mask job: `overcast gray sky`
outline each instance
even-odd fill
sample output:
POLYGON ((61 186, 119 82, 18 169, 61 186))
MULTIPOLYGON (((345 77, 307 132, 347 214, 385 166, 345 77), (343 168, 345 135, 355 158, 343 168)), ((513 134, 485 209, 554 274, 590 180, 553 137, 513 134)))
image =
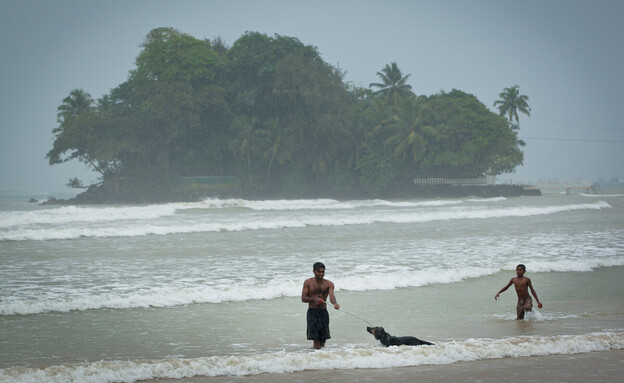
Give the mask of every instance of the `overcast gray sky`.
POLYGON ((428 95, 456 89, 473 94, 490 109, 503 88, 518 84, 522 94, 528 95, 532 112, 530 117, 520 115, 520 137, 527 142, 524 165, 511 174, 499 176, 499 180, 527 181, 624 178, 624 131, 621 115, 624 104, 624 2, 617 0, 578 1, 550 0, 509 1, 505 0, 357 1, 237 0, 171 1, 0 0, 0 189, 45 192, 68 190, 65 186, 69 178, 77 176, 87 183, 97 178, 79 162, 50 166, 45 158, 53 143, 52 131, 56 126, 56 109, 72 89, 82 88, 97 99, 125 81, 147 33, 156 27, 172 27, 199 39, 221 37, 229 47, 247 30, 296 37, 303 43, 316 46, 325 61, 346 71, 346 80, 362 87, 379 80, 375 73, 391 62, 396 62, 404 74, 411 74, 409 82, 416 94, 428 95))

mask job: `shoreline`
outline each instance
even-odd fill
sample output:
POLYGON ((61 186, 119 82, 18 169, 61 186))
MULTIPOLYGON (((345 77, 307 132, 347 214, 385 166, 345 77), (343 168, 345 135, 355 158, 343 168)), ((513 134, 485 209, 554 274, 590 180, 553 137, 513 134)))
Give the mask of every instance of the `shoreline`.
MULTIPOLYGON (((381 195, 364 197, 359 195, 337 197, 333 196, 305 196, 309 199, 328 198, 346 200, 369 199, 423 199, 477 197, 481 198, 535 196, 542 196, 540 188, 527 187, 520 185, 420 185, 415 187, 409 192, 398 192, 382 193, 381 195)), ((186 202, 197 202, 207 198, 229 198, 260 199, 283 199, 298 198, 294 196, 273 196, 269 198, 263 195, 228 194, 222 195, 205 195, 177 193, 170 195, 147 198, 143 196, 135 196, 120 198, 120 193, 112 193, 101 187, 90 187, 89 189, 69 199, 56 198, 52 196, 46 201, 40 202, 40 205, 87 205, 110 204, 139 203, 163 203, 186 202)), ((40 201, 30 199, 29 203, 35 203, 40 201)))
POLYGON ((157 383, 244 383, 248 382, 261 383, 304 383, 315 381, 349 383, 391 381, 395 383, 409 383, 419 381, 438 383, 449 382, 465 382, 496 383, 502 382, 513 383, 530 383, 586 381, 594 383, 607 383, 619 381, 624 368, 624 350, 605 351, 576 354, 552 355, 480 360, 441 365, 427 365, 412 367, 370 369, 322 370, 277 374, 264 374, 244 376, 220 376, 216 377, 198 376, 192 378, 148 380, 144 382, 157 383))

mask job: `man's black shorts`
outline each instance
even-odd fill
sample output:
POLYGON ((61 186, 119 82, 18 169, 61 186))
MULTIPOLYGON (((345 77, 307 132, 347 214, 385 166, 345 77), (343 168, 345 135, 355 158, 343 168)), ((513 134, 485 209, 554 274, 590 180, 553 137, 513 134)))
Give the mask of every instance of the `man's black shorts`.
POLYGON ((329 318, 328 311, 324 309, 309 308, 307 312, 307 339, 312 340, 324 342, 326 340, 331 338, 330 334, 329 325, 329 318))

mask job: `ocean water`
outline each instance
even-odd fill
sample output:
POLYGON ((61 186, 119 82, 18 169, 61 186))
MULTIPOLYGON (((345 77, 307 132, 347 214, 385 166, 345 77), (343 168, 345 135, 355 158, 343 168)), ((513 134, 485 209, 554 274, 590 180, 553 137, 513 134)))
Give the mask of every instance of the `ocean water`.
POLYGON ((44 206, 27 202, 31 195, 15 193, 0 194, 0 382, 129 382, 160 379, 183 380, 200 377, 254 376, 265 373, 280 375, 300 371, 440 365, 494 359, 574 354, 624 349, 624 186, 610 185, 599 195, 552 193, 537 197, 390 201, 285 200, 263 201, 210 199, 200 202, 150 205, 44 206), (314 351, 305 336, 306 305, 299 300, 303 281, 312 276, 312 264, 318 260, 326 263, 326 278, 334 282, 341 310, 330 309, 332 339, 322 351, 314 351), (517 263, 523 263, 545 308, 529 313, 524 321, 515 320, 515 292, 509 288, 496 302, 493 295, 514 276, 517 263), (385 348, 364 330, 367 325, 383 326, 392 335, 411 335, 433 342, 434 346, 385 348))

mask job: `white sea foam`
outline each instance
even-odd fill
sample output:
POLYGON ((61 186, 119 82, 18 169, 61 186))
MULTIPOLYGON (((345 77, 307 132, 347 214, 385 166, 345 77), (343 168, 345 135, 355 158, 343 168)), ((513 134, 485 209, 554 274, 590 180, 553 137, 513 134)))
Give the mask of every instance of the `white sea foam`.
POLYGON ((471 278, 476 278, 497 273, 499 269, 484 267, 463 267, 455 269, 432 269, 416 271, 406 269, 384 273, 377 272, 373 274, 369 273, 347 277, 338 277, 334 279, 337 285, 342 287, 342 289, 352 291, 387 290, 408 287, 415 287, 424 286, 437 283, 454 283, 471 278))
POLYGON ((153 205, 141 207, 137 206, 113 207, 88 207, 66 206, 54 209, 45 210, 0 212, 0 227, 26 226, 36 224, 62 224, 76 222, 107 222, 134 219, 132 220, 141 219, 148 220, 156 218, 175 214, 176 209, 181 208, 175 204, 165 204, 163 205, 153 205))
MULTIPOLYGON (((16 298, 0 301, 0 315, 26 315, 53 312, 62 312, 107 309, 125 309, 155 307, 168 307, 199 303, 237 302, 298 296, 300 289, 300 279, 290 279, 280 277, 270 283, 236 285, 232 284, 221 284, 212 286, 200 285, 189 285, 189 287, 163 287, 147 289, 137 286, 128 286, 125 291, 76 295, 60 292, 58 297, 16 298)), ((438 284, 457 283, 467 279, 478 278, 500 272, 500 268, 463 266, 458 268, 448 269, 433 268, 417 271, 405 268, 382 271, 378 270, 374 273, 359 273, 355 275, 341 275, 332 279, 336 285, 336 290, 355 291, 389 290, 438 284)), ((601 267, 624 266, 624 258, 615 256, 596 259, 569 261, 531 262, 531 272, 555 272, 588 271, 601 267)))
MULTIPOLYGON (((624 266, 624 258, 620 256, 613 257, 573 259, 568 259, 552 261, 531 260, 531 268, 532 272, 588 272, 600 267, 607 267, 624 266)), ((515 264, 513 267, 509 267, 509 269, 515 269, 515 264)))
POLYGON ((610 198, 611 197, 624 197, 624 194, 590 194, 580 193, 579 195, 583 196, 584 197, 599 198, 606 197, 610 198))
MULTIPOLYGON (((0 241, 71 239, 83 237, 121 237, 197 233, 206 232, 298 228, 309 226, 328 226, 361 225, 377 223, 417 223, 448 220, 487 219, 510 217, 522 217, 553 214, 577 210, 597 210, 612 207, 602 200, 586 204, 579 204, 544 206, 497 208, 479 208, 471 207, 452 209, 429 210, 415 209, 382 209, 367 211, 344 212, 339 210, 332 211, 325 214, 299 214, 274 217, 242 216, 235 220, 219 221, 214 219, 209 222, 202 220, 193 220, 177 221, 173 224, 167 221, 155 225, 149 217, 153 213, 154 217, 174 214, 176 209, 188 209, 197 208, 198 204, 168 204, 161 207, 142 210, 138 208, 130 208, 134 219, 142 219, 138 222, 110 222, 102 227, 96 225, 72 227, 47 227, 39 228, 19 227, 0 232, 0 241), (145 219, 140 218, 141 213, 145 215, 145 219)), ((114 221, 126 216, 124 212, 127 208, 118 210, 102 210, 106 220, 107 213, 114 221)), ((94 218, 100 215, 100 210, 94 209, 81 216, 94 218)))
POLYGON ((296 200, 271 200, 259 201, 236 199, 214 199, 210 198, 199 202, 161 204, 141 206, 103 207, 64 206, 56 208, 24 211, 0 211, 0 228, 21 227, 44 224, 55 225, 81 222, 86 223, 137 220, 152 220, 156 218, 172 216, 182 210, 201 209, 244 208, 252 210, 263 211, 269 210, 280 211, 303 210, 354 209, 362 207, 374 207, 378 206, 397 207, 438 206, 461 204, 460 200, 441 200, 414 202, 394 202, 382 200, 368 200, 346 201, 342 202, 330 199, 296 200))
POLYGON ((321 210, 334 209, 354 209, 364 207, 415 207, 438 206, 461 204, 461 200, 442 200, 420 201, 390 201, 377 199, 373 200, 362 200, 340 201, 329 199, 317 199, 315 200, 275 200, 257 201, 239 200, 239 206, 248 208, 254 210, 306 210, 317 209, 321 210))
POLYGON ((227 301, 239 302, 248 300, 277 298, 283 296, 294 296, 292 292, 300 290, 300 282, 286 282, 278 285, 269 287, 253 286, 201 286, 185 288, 162 288, 136 292, 117 294, 113 293, 62 298, 51 300, 26 299, 4 301, 0 302, 0 315, 24 315, 51 312, 57 312, 80 311, 107 308, 121 309, 130 308, 167 307, 196 303, 219 303, 227 301))
MULTIPOLYGON (((23 211, 0 211, 0 228, 7 228, 17 226, 26 226, 36 224, 61 224, 77 222, 105 222, 129 220, 150 220, 155 218, 171 216, 183 210, 200 209, 242 208, 259 211, 328 210, 353 209, 365 207, 420 207, 453 205, 462 204, 461 200, 396 201, 376 200, 363 200, 341 201, 330 199, 284 200, 260 200, 226 199, 209 198, 199 202, 158 204, 142 206, 103 207, 65 206, 44 209, 23 211)), ((491 201, 504 200, 504 197, 472 201, 491 201)))
MULTIPOLYGON (((571 314, 572 313, 552 312, 546 312, 534 309, 525 313, 524 321, 541 322, 556 321, 564 319, 579 318, 601 317, 609 314, 605 312, 586 312, 571 314)), ((515 312, 510 312, 506 314, 492 314, 491 317, 500 320, 517 321, 517 317, 515 312)), ((616 329, 614 330, 607 330, 610 331, 621 331, 616 329)))
POLYGON ((505 197, 494 197, 490 198, 481 198, 483 199, 477 198, 473 198, 467 199, 467 201, 476 202, 497 202, 507 200, 507 198, 505 197))
POLYGON ((0 370, 0 381, 21 383, 28 382, 131 382, 150 379, 176 379, 203 376, 246 376, 264 373, 279 374, 303 371, 372 368, 376 369, 428 365, 442 365, 486 359, 497 359, 511 357, 524 357, 548 355, 568 355, 591 352, 624 349, 624 332, 613 331, 574 335, 513 337, 501 339, 470 339, 447 342, 439 342, 434 346, 395 346, 387 348, 364 345, 314 351, 264 353, 251 355, 232 355, 192 358, 177 358, 154 360, 118 360, 56 365, 43 368, 14 367, 0 370))

